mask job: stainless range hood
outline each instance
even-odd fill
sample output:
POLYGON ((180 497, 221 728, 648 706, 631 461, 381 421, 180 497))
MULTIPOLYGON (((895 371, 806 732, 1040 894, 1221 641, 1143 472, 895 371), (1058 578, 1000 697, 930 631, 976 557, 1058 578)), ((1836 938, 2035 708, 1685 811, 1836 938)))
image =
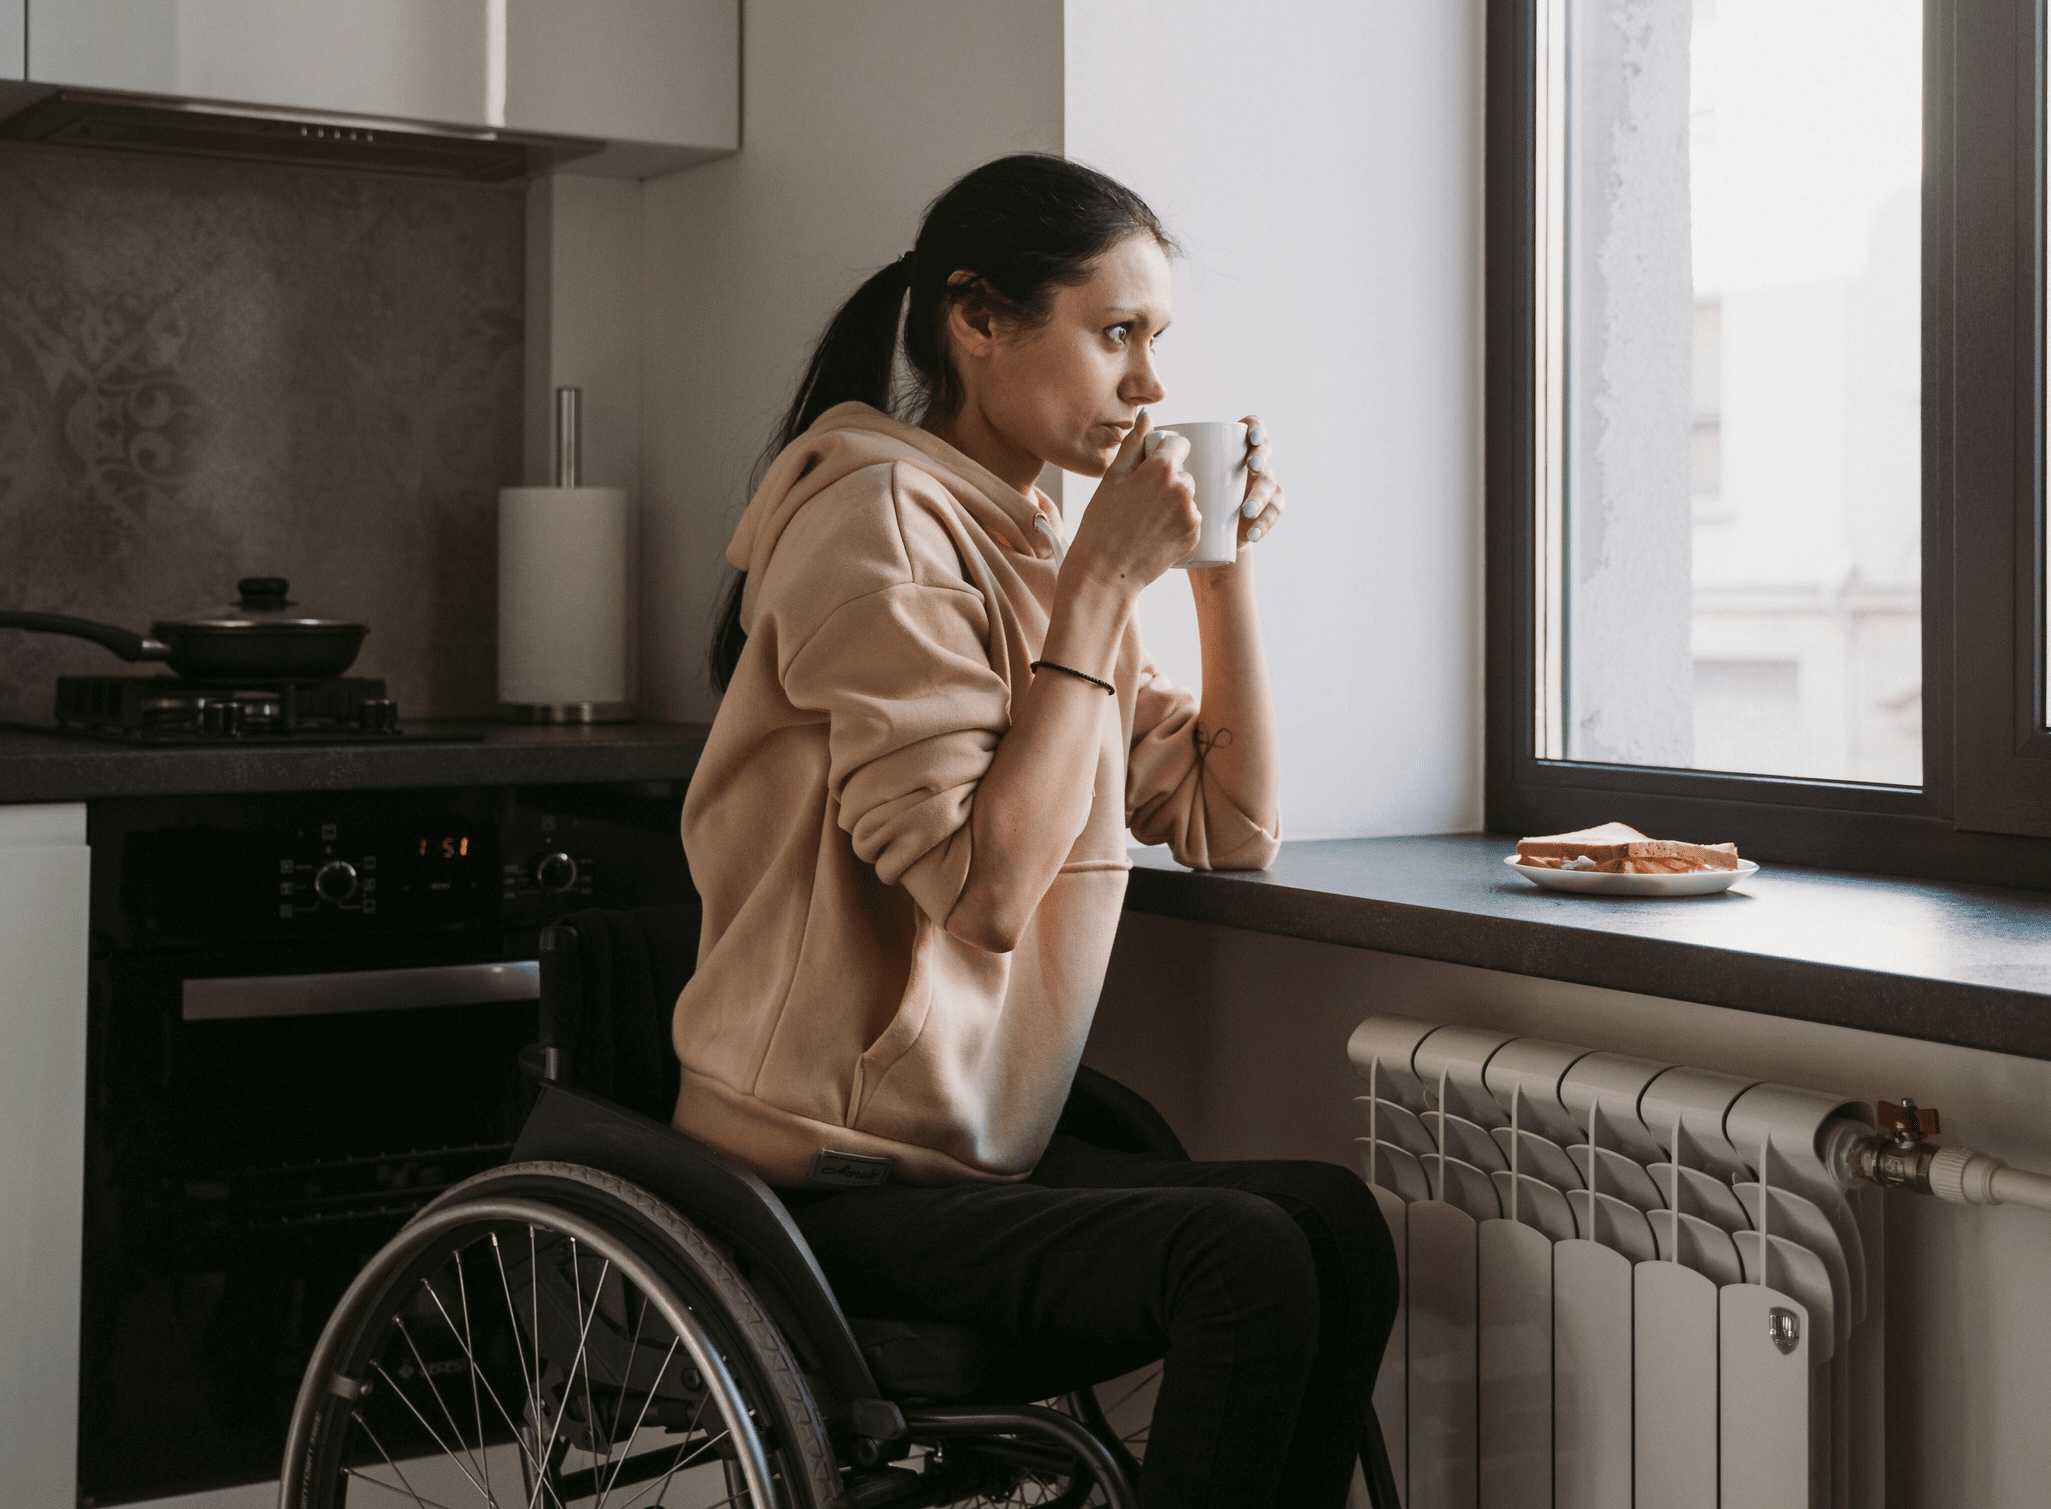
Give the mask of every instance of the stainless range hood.
POLYGON ((254 108, 78 90, 61 90, 0 123, 0 138, 67 146, 305 166, 322 166, 433 178, 500 181, 536 176, 602 150, 603 142, 521 132, 483 131, 310 112, 254 108))
POLYGON ((707 162, 739 148, 739 0, 273 0, 0 0, 0 140, 477 181, 513 181, 572 165, 578 175, 636 180, 707 162), (6 47, 10 9, 23 44, 11 58, 6 47))

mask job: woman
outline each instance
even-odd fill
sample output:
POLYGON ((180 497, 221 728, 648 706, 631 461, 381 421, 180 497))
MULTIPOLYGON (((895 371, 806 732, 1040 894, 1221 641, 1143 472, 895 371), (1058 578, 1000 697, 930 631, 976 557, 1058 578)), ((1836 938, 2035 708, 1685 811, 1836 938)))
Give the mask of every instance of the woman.
MULTIPOLYGON (((1247 550, 1235 566, 1189 572, 1203 641, 1203 701, 1157 676, 1133 624, 1138 592, 1194 548, 1199 526, 1179 435, 1144 454, 1159 386, 1152 346, 1169 321, 1171 243, 1145 203, 1109 178, 1056 158, 1017 155, 974 170, 930 206, 913 251, 868 279, 830 324, 787 418, 776 454, 727 551, 740 572, 713 654, 725 696, 684 808, 684 841, 705 907, 699 967, 675 1014, 683 1082, 674 1122, 777 1184, 850 1313, 956 1321, 1091 1360, 1105 1377, 1166 1357, 1141 1490, 1146 1505, 1339 1506, 1370 1420, 1369 1393, 1396 1302, 1393 1251, 1374 1202, 1356 1176, 1331 1164, 1151 1162, 1053 1135, 1091 1020, 1127 883, 1124 829, 1199 868, 1259 868, 1277 851, 1277 755, 1247 550), (1035 479, 1047 463, 1103 480, 1070 545, 1035 479), (918 426, 888 418, 901 320, 918 426)), ((1274 530, 1284 509, 1262 427, 1252 420, 1242 547, 1274 530)))

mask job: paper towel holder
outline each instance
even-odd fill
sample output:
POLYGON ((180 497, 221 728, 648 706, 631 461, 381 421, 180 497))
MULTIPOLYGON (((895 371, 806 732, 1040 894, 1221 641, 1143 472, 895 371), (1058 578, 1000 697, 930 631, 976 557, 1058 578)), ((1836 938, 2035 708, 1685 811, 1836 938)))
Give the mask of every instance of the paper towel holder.
MULTIPOLYGON (((632 701, 549 700, 545 701, 501 700, 498 708, 502 722, 530 725, 557 725, 630 722, 638 712, 632 701)), ((554 444, 553 487, 567 495, 583 491, 581 483, 581 390, 574 386, 558 386, 555 391, 553 438, 554 444)), ((501 538, 501 565, 502 587, 505 569, 504 534, 501 538)), ((501 494, 502 521, 506 501, 512 494, 501 494)), ((501 672, 501 698, 505 695, 503 661, 501 672)), ((502 610, 501 633, 503 638, 506 626, 502 610)))
POLYGON ((575 386, 560 386, 555 389, 554 430, 554 485, 559 488, 575 488, 581 486, 581 389, 575 386))

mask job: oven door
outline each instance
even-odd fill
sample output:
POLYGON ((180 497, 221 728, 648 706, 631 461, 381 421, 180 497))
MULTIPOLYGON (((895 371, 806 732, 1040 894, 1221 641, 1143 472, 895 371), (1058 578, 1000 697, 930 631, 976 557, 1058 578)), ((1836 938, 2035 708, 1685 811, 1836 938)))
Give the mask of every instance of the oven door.
POLYGON ((274 1478, 302 1369, 335 1302, 367 1259, 419 1208, 460 1179, 505 1161, 531 1095, 517 1068, 518 1052, 536 1038, 536 965, 490 957, 504 937, 437 938, 431 956, 370 949, 378 967, 351 969, 338 949, 318 972, 249 974, 250 954, 116 954, 96 961, 88 1070, 89 1118, 79 1482, 83 1504, 127 1502, 274 1478))

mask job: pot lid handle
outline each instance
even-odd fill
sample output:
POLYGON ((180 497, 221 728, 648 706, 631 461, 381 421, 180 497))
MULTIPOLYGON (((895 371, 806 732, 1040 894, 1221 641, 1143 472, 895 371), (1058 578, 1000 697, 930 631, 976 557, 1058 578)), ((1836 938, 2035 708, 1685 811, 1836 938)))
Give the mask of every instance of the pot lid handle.
POLYGON ((238 580, 237 587, 240 597, 239 606, 245 610, 274 611, 291 606, 288 596, 288 580, 281 577, 249 577, 238 580))

